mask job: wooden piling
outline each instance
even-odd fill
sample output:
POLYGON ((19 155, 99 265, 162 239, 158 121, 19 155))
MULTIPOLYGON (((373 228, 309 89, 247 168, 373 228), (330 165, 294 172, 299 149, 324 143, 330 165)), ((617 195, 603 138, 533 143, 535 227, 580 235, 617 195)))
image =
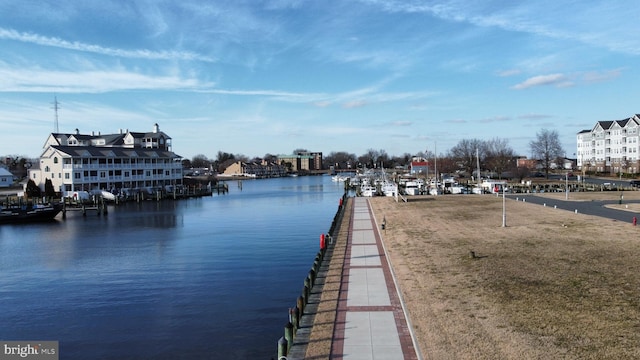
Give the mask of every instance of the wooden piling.
POLYGON ((294 334, 293 330, 293 326, 291 322, 289 322, 285 325, 284 330, 284 337, 287 342, 287 355, 293 343, 294 334))
POLYGON ((283 337, 281 337, 278 341, 278 349, 277 354, 278 352, 278 358, 285 357, 287 356, 288 352, 288 345, 287 340, 283 337))
POLYGON ((304 311, 305 305, 303 296, 299 296, 297 299, 297 304, 296 308, 299 312, 298 319, 302 318, 304 311))

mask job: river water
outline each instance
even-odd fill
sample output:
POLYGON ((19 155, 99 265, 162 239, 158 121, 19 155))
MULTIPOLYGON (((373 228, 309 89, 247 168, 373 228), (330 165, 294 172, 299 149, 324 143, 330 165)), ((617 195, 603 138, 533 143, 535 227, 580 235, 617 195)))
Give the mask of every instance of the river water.
POLYGON ((61 359, 269 359, 276 356, 277 341, 283 334, 289 307, 294 306, 319 247, 319 235, 328 231, 343 193, 343 184, 332 182, 330 176, 315 176, 257 180, 229 181, 229 194, 188 200, 130 203, 108 208, 108 215, 68 213, 67 218, 48 223, 23 225, 0 225, 0 340, 59 340, 61 359))

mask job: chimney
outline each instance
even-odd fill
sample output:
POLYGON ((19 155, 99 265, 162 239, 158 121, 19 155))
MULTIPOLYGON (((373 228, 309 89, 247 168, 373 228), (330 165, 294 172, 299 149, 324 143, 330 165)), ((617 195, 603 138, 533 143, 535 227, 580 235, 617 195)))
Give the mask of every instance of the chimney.
POLYGON ((78 135, 79 135, 79 130, 77 127, 75 130, 75 134, 78 135))
POLYGON ((159 131, 159 125, 156 123, 154 124, 153 133, 158 133, 159 131))

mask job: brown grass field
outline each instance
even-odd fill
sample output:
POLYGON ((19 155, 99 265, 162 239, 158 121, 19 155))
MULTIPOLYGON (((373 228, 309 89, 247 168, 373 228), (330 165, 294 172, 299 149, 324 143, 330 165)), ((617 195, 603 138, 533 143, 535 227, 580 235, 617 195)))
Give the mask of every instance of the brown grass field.
MULTIPOLYGON (((384 197, 371 198, 371 203, 378 223, 386 218, 386 229, 381 234, 401 290, 420 349, 425 359, 639 359, 640 352, 640 226, 512 200, 506 202, 507 226, 502 228, 502 199, 488 195, 412 196, 406 204, 384 197)), ((588 201, 595 198, 617 200, 620 196, 616 192, 570 193, 570 201, 588 201)), ((612 205, 631 212, 640 210, 640 204, 612 205)), ((624 192, 625 201, 640 200, 640 192, 624 192)), ((564 199, 564 192, 544 195, 564 199)))

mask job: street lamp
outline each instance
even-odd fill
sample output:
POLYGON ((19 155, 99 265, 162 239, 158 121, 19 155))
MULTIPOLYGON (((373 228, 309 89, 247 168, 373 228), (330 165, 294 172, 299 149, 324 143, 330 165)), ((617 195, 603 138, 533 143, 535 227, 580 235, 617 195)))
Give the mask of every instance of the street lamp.
POLYGON ((505 197, 506 189, 506 185, 502 187, 503 203, 502 222, 502 227, 506 227, 506 206, 505 197))
POLYGON ((568 200, 569 189, 568 186, 568 172, 567 170, 565 181, 565 189, 566 191, 565 200, 568 200))

